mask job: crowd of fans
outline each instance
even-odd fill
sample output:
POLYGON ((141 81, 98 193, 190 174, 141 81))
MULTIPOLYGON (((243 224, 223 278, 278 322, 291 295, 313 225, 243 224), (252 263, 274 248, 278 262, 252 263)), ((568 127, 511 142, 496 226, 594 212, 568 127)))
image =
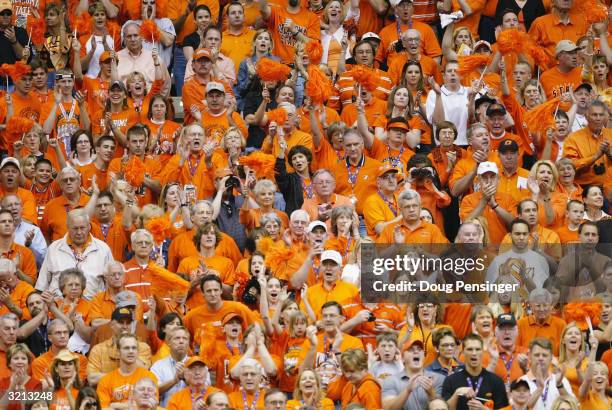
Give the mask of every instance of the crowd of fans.
POLYGON ((612 170, 611 15, 610 0, 96 0, 0 0, 0 410, 376 409, 396 410, 610 410, 612 405, 612 170), (485 263, 464 271, 423 266, 409 273, 386 268, 382 277, 387 285, 417 280, 439 290, 454 283, 512 285, 514 292, 388 292, 378 300, 371 295, 371 252, 388 257, 478 259, 485 263))

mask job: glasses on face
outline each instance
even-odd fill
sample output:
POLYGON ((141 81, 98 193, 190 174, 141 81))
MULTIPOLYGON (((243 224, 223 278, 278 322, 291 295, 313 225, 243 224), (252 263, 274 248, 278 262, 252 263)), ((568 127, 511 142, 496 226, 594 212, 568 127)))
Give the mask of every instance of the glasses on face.
POLYGON ((0 12, 0 16, 6 17, 11 16, 12 16, 12 11, 8 10, 3 10, 5 11, 0 12))
POLYGON ((428 303, 424 304, 419 304, 418 307, 420 309, 430 309, 434 308, 434 304, 428 303))
POLYGON ((135 242, 135 245, 144 247, 147 246, 151 245, 152 243, 149 241, 139 241, 135 242))
POLYGON ((315 183, 315 185, 320 186, 332 185, 333 183, 333 181, 327 181, 323 180, 325 181, 319 181, 315 183))

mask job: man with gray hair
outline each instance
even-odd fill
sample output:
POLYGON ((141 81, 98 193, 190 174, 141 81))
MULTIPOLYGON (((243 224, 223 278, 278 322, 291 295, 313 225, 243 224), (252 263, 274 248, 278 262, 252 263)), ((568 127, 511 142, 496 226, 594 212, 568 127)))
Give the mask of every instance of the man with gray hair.
POLYGON ((9 194, 4 196, 0 202, 1 207, 10 211, 13 217, 15 228, 14 239, 15 243, 22 245, 30 249, 34 254, 36 260, 36 264, 39 269, 47 252, 47 244, 44 236, 39 227, 23 219, 23 204, 21 199, 15 194, 9 194))
POLYGON ((77 170, 69 166, 65 166, 59 173, 56 180, 58 181, 61 191, 61 195, 50 200, 46 205, 40 225, 41 230, 45 236, 48 243, 59 239, 67 233, 67 224, 66 213, 74 209, 85 207, 89 201, 89 197, 81 193, 81 175, 77 170))
POLYGON ((566 325, 564 320, 552 314, 553 310, 553 301, 551 293, 547 289, 537 288, 530 292, 528 301, 532 314, 524 316, 518 321, 518 337, 516 344, 518 347, 527 348, 531 340, 538 337, 542 337, 550 340, 553 346, 553 354, 558 357, 559 348, 561 340, 561 335, 566 325))
POLYGON ((250 358, 246 358, 240 362, 239 376, 240 382, 240 390, 229 394, 230 407, 239 408, 242 406, 246 407, 243 397, 246 393, 246 403, 248 404, 248 408, 263 408, 265 404, 264 403, 265 389, 261 389, 261 385, 263 380, 263 370, 261 365, 257 360, 250 358))
POLYGON ((0 378, 10 377, 12 373, 6 361, 6 353, 12 345, 16 344, 19 328, 18 318, 12 313, 6 313, 0 317, 0 378))
POLYGON ((421 221, 420 214, 422 208, 420 195, 417 191, 410 189, 406 189, 400 194, 397 201, 402 217, 400 221, 385 226, 381 232, 377 242, 385 244, 402 244, 407 243, 424 244, 447 244, 449 241, 436 225, 421 221))
POLYGON ((134 384, 132 393, 131 402, 129 408, 136 410, 157 410, 159 403, 157 399, 158 393, 158 384, 149 377, 146 377, 139 380, 134 384))
POLYGON ((27 296, 35 289, 27 282, 19 279, 17 275, 15 263, 9 259, 4 258, 0 260, 0 315, 11 312, 21 319, 26 308, 26 304, 27 296))
POLYGON ((312 176, 312 183, 314 187, 314 197, 310 199, 305 198, 302 207, 309 214, 311 221, 319 220, 327 223, 328 230, 331 230, 331 224, 330 219, 333 208, 344 205, 353 206, 349 197, 335 193, 336 187, 336 180, 334 174, 327 169, 318 169, 312 176))
POLYGON ((391 58, 388 62, 389 69, 388 74, 394 84, 400 84, 403 79, 401 76, 403 68, 407 61, 415 61, 419 62, 422 68, 422 73, 424 77, 433 77, 436 81, 440 83, 442 79, 438 62, 426 55, 421 53, 422 35, 418 30, 411 28, 402 33, 400 38, 403 48, 407 53, 397 53, 392 60, 391 58))
POLYGON ((36 289, 43 291, 48 290, 55 292, 56 297, 61 297, 58 287, 59 272, 71 268, 78 268, 86 275, 86 286, 82 296, 89 301, 97 293, 104 289, 103 274, 104 267, 113 259, 110 248, 102 241, 93 237, 90 233, 91 226, 86 210, 78 209, 69 212, 67 218, 67 234, 50 245, 36 283, 36 289))
POLYGON ((130 238, 132 248, 135 256, 124 264, 125 272, 125 289, 136 292, 143 299, 148 299, 153 296, 151 291, 152 279, 150 269, 149 271, 150 264, 157 263, 163 267, 165 263, 160 248, 160 253, 156 255, 156 260, 151 260, 151 256, 154 250, 154 239, 151 233, 145 229, 138 229, 132 233, 130 238))

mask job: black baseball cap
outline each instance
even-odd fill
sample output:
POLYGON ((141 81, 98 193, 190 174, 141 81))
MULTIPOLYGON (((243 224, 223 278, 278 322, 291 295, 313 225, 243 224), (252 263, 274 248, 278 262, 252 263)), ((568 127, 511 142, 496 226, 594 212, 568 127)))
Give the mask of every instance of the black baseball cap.
POLYGON ((581 83, 579 86, 574 89, 574 91, 577 91, 581 89, 585 89, 589 93, 593 91, 593 88, 591 84, 587 83, 581 83))
POLYGON ((503 140, 502 140, 499 146, 498 150, 500 153, 509 152, 519 152, 519 147, 515 140, 509 139, 505 139, 503 140))
POLYGON ((527 388, 528 389, 529 389, 529 385, 527 381, 522 379, 517 379, 510 384, 510 390, 512 391, 517 389, 522 386, 527 388))
POLYGON ((487 116, 490 116, 494 114, 499 114, 504 115, 506 114, 506 110, 504 106, 498 103, 493 103, 487 108, 486 113, 487 116))
MULTIPOLYGON (((512 326, 516 326, 517 324, 515 317, 512 313, 503 313, 505 314, 500 314, 497 318, 496 322, 497 326, 508 325, 512 326)), ((511 141, 515 143, 513 144, 517 144, 513 141, 511 140, 504 140, 507 141, 511 141)))
POLYGON ((475 109, 477 109, 484 103, 494 104, 498 102, 496 100, 491 98, 486 95, 483 96, 475 100, 475 109))

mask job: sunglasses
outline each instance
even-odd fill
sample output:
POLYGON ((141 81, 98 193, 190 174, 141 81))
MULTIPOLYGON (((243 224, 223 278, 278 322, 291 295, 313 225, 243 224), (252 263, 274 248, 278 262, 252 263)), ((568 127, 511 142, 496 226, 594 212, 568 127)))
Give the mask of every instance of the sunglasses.
POLYGON ((12 14, 13 14, 11 10, 5 10, 1 12, 0 11, 0 16, 5 16, 3 17, 12 16, 12 14))

